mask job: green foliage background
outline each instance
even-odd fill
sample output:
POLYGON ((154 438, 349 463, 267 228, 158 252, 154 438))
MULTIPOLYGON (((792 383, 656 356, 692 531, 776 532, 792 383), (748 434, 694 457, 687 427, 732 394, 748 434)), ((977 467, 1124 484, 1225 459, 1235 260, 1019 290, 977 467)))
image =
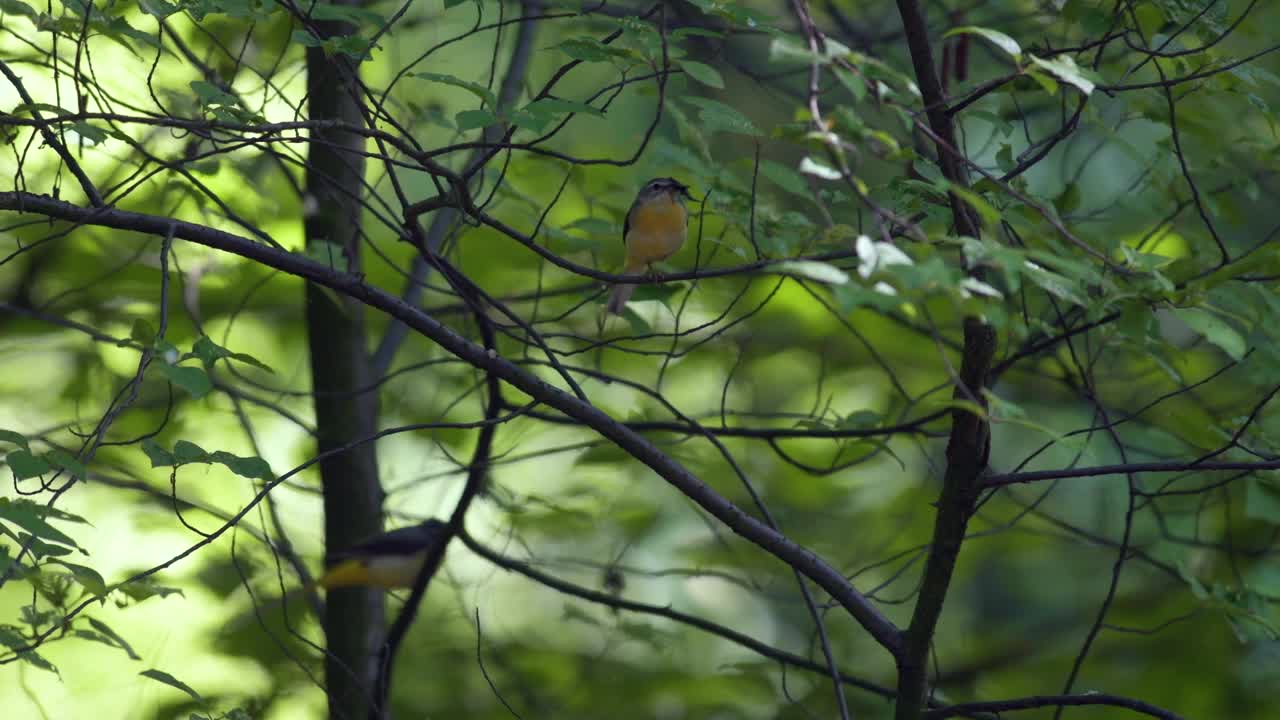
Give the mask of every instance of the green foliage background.
MULTIPOLYGON (((721 438, 787 535, 841 569, 899 625, 907 623, 934 517, 962 317, 979 313, 999 331, 991 465, 995 473, 1141 462, 1275 461, 1279 257, 1274 248, 1279 76, 1271 46, 1280 14, 1270 3, 1144 0, 1123 5, 1088 0, 937 3, 928 7, 937 49, 967 37, 969 77, 950 86, 954 99, 1002 80, 956 115, 967 156, 993 177, 1009 171, 1069 122, 1069 136, 1026 171, 999 183, 976 172, 966 195, 986 224, 985 238, 956 238, 931 140, 912 125, 921 105, 892 2, 814 4, 828 49, 815 57, 785 3, 696 2, 668 6, 666 42, 637 7, 551 4, 543 12, 517 106, 498 112, 494 96, 514 41, 519 5, 411 3, 387 33, 376 30, 402 8, 379 2, 359 11, 320 5, 357 23, 358 33, 327 48, 366 58, 361 73, 387 114, 377 129, 429 151, 479 139, 483 126, 511 121, 521 143, 568 122, 535 152, 500 153, 471 192, 493 215, 565 260, 609 273, 622 266, 621 219, 643 180, 671 174, 695 189, 690 238, 667 271, 745 266, 761 257, 788 262, 640 288, 626 318, 601 324, 601 285, 547 261, 494 228, 458 223, 445 253, 463 273, 534 326, 564 364, 635 384, 575 375, 595 405, 637 427, 677 421, 652 390, 706 426, 866 432, 864 437, 721 438), (581 60, 548 101, 530 97, 569 60, 581 60), (821 119, 807 107, 808 69, 818 63, 821 119), (1143 63, 1139 39, 1154 47, 1195 52, 1143 63), (1103 54, 1064 51, 1124 29, 1103 54), (660 91, 651 75, 666 54, 675 70, 660 91), (626 160, 643 147, 636 163, 569 163, 563 157, 626 160), (892 229, 871 208, 911 222, 892 229)), ((279 544, 320 567, 320 498, 310 470, 283 481, 225 535, 178 558, 251 502, 265 484, 313 456, 302 281, 245 259, 175 240, 161 334, 161 238, 6 211, 1 217, 0 420, 12 482, 0 502, 0 563, 7 567, 31 533, 39 542, 0 590, 0 644, 18 650, 85 600, 100 595, 35 650, 0 657, 0 704, 18 717, 321 716, 319 630, 279 544), (90 463, 79 449, 149 349, 159 357, 90 463), (79 476, 48 511, 50 491, 79 476)), ((1130 507, 1134 513, 1115 597, 1074 689, 1136 697, 1190 718, 1272 718, 1280 664, 1277 619, 1280 484, 1266 471, 1115 474, 1010 485, 986 498, 973 521, 936 640, 940 700, 955 702, 1059 693, 1107 593, 1130 507)), ((275 3, 221 0, 45 4, 1 0, 0 53, 39 105, 0 82, 0 173, 19 189, 85 203, 66 165, 21 118, 65 116, 59 136, 115 206, 249 235, 245 223, 290 251, 303 252, 302 143, 303 47, 321 42, 275 3), (189 131, 205 120, 240 129, 214 144, 189 131), (87 33, 84 79, 72 81, 76 40, 87 33)), ((506 571, 455 544, 405 647, 394 685, 398 717, 508 717, 503 699, 526 717, 833 717, 831 682, 678 623, 583 602, 506 571)), ((724 528, 591 430, 516 413, 499 428, 490 485, 466 525, 486 545, 581 586, 705 617, 773 646, 821 660, 813 625, 787 568, 724 528)), ((476 431, 442 426, 378 440, 389 525, 450 513, 476 431)), ((412 334, 379 391, 383 427, 477 420, 481 374, 412 334)), ((399 234, 400 205, 383 163, 369 161, 364 271, 368 282, 398 293, 416 252, 399 234)), ((719 450, 696 434, 649 426, 649 438, 745 509, 753 501, 719 450)), ((822 615, 841 670, 892 688, 893 662, 838 606, 822 615)), ((422 302, 428 313, 474 336, 458 297, 434 274, 422 302)), ((500 337, 498 352, 563 385, 522 330, 500 337)), ((398 190, 416 202, 439 192, 429 173, 397 166, 398 190)), ((855 718, 891 717, 889 701, 849 688, 855 718)), ((435 160, 460 169, 470 149, 454 146, 435 160)), ((1072 716, 1121 717, 1117 708, 1067 710, 1072 716)), ((413 165, 402 145, 367 148, 413 165)), ((371 313, 374 348, 388 321, 371 313)), ((511 410, 529 399, 507 387, 511 410)))

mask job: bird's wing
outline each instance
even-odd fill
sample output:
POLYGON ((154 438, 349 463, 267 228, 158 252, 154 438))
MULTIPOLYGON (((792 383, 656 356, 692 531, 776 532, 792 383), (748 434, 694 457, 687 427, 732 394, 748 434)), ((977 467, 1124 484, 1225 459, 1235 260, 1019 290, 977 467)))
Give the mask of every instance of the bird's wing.
POLYGON ((444 527, 444 523, 433 520, 419 525, 396 529, 379 535, 351 547, 334 555, 332 559, 335 563, 344 559, 377 556, 398 556, 411 555, 430 545, 440 534, 444 527))

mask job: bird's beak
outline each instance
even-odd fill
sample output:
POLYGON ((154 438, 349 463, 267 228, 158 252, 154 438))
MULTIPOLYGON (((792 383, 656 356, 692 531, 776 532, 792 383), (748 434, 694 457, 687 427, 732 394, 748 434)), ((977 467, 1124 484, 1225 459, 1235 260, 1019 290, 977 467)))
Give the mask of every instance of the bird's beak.
POLYGON ((689 190, 689 187, 681 184, 677 184, 678 192, 685 197, 691 200, 694 199, 689 190))

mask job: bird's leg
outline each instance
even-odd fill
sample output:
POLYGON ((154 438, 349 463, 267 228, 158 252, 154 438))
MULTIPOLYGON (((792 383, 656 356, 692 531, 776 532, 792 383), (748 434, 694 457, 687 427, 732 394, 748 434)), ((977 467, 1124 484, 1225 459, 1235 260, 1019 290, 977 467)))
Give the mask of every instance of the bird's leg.
POLYGON ((663 279, 664 275, 659 271, 655 269, 651 263, 647 263, 646 266, 645 277, 651 281, 659 281, 663 279))

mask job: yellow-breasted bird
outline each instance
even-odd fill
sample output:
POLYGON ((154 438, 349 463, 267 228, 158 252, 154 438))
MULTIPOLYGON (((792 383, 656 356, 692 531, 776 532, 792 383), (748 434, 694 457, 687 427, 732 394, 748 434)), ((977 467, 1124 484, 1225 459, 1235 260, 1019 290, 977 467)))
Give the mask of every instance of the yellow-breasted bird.
MULTIPOLYGON (((651 265, 672 255, 684 244, 687 232, 688 212, 683 198, 692 199, 687 186, 672 178, 653 178, 643 186, 627 213, 624 222, 625 263, 623 274, 635 274, 643 270, 652 272, 651 265)), ((636 286, 631 284, 618 284, 612 291, 607 304, 607 312, 620 316, 636 286)))
POLYGON ((333 558, 334 562, 314 584, 325 589, 352 586, 373 586, 390 589, 412 586, 430 550, 444 538, 446 524, 436 519, 428 519, 423 523, 382 533, 343 551, 333 558))

